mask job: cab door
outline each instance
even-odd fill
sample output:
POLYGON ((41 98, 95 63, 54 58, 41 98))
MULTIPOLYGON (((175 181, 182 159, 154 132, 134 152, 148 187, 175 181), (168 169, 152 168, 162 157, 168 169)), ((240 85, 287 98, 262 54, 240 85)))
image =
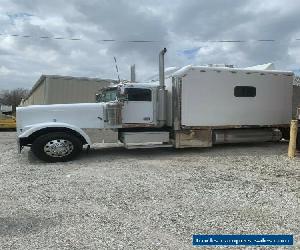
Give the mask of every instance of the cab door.
POLYGON ((124 101, 124 106, 122 111, 122 115, 123 123, 130 124, 144 124, 153 123, 153 103, 152 90, 148 88, 126 88, 125 91, 126 97, 127 95, 126 101, 124 101))

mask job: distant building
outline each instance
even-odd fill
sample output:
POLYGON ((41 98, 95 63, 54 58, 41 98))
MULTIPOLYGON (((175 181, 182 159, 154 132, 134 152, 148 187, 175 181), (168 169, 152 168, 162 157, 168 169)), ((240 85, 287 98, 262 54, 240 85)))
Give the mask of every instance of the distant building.
POLYGON ((33 87, 30 92, 27 98, 24 99, 21 104, 23 106, 33 105, 54 104, 79 103, 88 103, 95 102, 96 93, 101 89, 110 85, 115 80, 92 78, 51 75, 42 75, 33 87))
POLYGON ((5 105, 0 103, 0 113, 5 113, 3 114, 7 113, 11 113, 12 111, 12 106, 10 105, 5 105))

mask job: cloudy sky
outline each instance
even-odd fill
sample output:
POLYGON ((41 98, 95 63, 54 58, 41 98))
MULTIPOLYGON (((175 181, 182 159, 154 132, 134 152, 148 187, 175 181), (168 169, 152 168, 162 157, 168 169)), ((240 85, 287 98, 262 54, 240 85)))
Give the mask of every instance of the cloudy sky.
POLYGON ((142 80, 156 73, 158 68, 157 57, 159 50, 164 47, 168 48, 166 60, 166 66, 180 66, 192 64, 225 63, 243 67, 270 62, 274 62, 277 69, 292 70, 300 74, 300 0, 251 0, 247 1, 225 0, 172 0, 167 1, 155 0, 105 0, 71 0, 67 1, 61 0, 44 1, 40 0, 0 0, 0 89, 11 89, 17 87, 31 88, 41 74, 50 74, 95 77, 117 79, 113 56, 117 58, 121 78, 129 79, 129 65, 136 63, 137 79, 142 80), (221 43, 207 42, 216 40, 244 40, 248 42, 238 43, 221 43), (79 38, 82 40, 71 40, 39 38, 39 37, 52 37, 79 38), (126 40, 153 40, 153 43, 130 43, 126 40), (275 42, 257 42, 258 39, 275 39, 275 42), (112 38, 117 42, 108 42, 98 41, 112 38), (18 37, 13 35, 32 36, 30 37, 18 37))

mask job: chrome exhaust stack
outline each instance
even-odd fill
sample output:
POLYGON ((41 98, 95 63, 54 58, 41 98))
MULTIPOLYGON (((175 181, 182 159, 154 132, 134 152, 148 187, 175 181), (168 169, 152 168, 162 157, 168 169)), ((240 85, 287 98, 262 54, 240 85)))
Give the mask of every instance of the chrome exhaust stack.
POLYGON ((164 56, 167 51, 167 50, 165 47, 159 54, 159 85, 157 102, 158 108, 158 117, 157 115, 158 125, 161 126, 161 127, 165 125, 166 121, 166 116, 167 92, 165 89, 165 74, 164 60, 164 56))
POLYGON ((164 72, 165 74, 164 70, 165 72, 164 65, 164 55, 167 51, 167 50, 165 47, 161 52, 160 50, 159 57, 159 79, 160 87, 161 89, 165 89, 165 79, 164 72))
POLYGON ((132 83, 136 82, 136 77, 135 68, 135 64, 133 64, 132 66, 131 64, 130 71, 131 74, 130 75, 130 80, 132 83))

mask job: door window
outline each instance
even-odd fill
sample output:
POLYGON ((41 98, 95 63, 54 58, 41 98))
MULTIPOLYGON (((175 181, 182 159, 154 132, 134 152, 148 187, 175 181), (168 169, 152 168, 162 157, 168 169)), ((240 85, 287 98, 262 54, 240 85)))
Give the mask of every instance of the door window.
POLYGON ((150 89, 140 88, 128 88, 126 89, 125 90, 125 95, 126 93, 128 97, 128 101, 147 101, 151 102, 152 100, 152 96, 151 91, 150 89))

